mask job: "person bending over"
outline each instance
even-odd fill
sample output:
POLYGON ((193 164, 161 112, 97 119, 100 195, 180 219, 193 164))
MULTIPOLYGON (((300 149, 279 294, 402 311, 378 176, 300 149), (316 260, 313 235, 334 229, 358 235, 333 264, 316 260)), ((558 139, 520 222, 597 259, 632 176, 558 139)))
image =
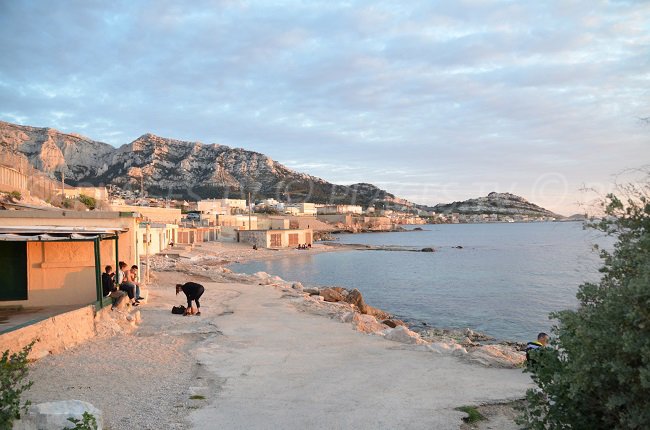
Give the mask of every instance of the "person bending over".
POLYGON ((204 292, 204 287, 200 284, 193 282, 188 282, 184 284, 176 284, 176 294, 177 296, 181 290, 186 296, 188 306, 185 315, 192 315, 192 301, 196 302, 196 311, 195 315, 200 316, 200 305, 199 300, 204 292))

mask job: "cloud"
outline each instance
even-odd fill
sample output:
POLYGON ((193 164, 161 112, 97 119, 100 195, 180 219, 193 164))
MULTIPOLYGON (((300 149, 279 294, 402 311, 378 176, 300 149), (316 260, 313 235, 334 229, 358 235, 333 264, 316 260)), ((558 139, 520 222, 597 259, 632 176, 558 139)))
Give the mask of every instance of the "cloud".
POLYGON ((425 204, 476 196, 492 186, 542 200, 558 211, 571 211, 581 183, 608 183, 612 173, 650 161, 647 146, 650 130, 640 126, 637 119, 650 113, 650 4, 642 2, 560 1, 542 2, 478 1, 396 2, 200 1, 188 5, 170 1, 93 3, 83 2, 1 2, 0 12, 0 119, 80 133, 119 146, 147 132, 187 140, 219 143, 259 151, 291 167, 304 167, 307 172, 341 184, 362 181, 383 184, 393 193, 413 196, 425 204), (556 174, 566 179, 539 187, 540 179, 556 174), (568 196, 558 204, 560 194, 568 196))

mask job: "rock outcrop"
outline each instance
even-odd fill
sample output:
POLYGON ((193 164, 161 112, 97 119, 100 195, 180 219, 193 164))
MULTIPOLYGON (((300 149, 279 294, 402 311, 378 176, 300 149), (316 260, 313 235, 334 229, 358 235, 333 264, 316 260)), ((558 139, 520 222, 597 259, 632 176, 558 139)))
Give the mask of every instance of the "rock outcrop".
POLYGON ((549 217, 562 218, 562 216, 554 213, 530 202, 523 198, 510 193, 503 193, 491 192, 486 197, 482 197, 445 204, 438 204, 432 208, 437 213, 449 214, 456 213, 468 215, 489 214, 505 215, 509 216, 516 215, 522 215, 536 217, 549 217))

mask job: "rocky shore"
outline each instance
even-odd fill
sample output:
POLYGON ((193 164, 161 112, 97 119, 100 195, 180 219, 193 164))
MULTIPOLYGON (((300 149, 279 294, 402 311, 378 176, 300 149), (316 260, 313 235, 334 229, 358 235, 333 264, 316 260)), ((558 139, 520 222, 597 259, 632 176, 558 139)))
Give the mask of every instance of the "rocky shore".
MULTIPOLYGON (((359 290, 340 287, 317 287, 305 288, 300 281, 288 281, 268 273, 260 272, 251 275, 234 272, 224 266, 234 259, 242 263, 261 254, 249 253, 247 249, 231 248, 230 259, 221 258, 210 246, 205 246, 201 253, 189 258, 162 256, 153 257, 150 261, 151 268, 157 271, 178 271, 193 275, 200 275, 216 282, 232 282, 264 285, 280 289, 286 294, 294 298, 293 305, 299 310, 313 314, 320 315, 351 325, 356 331, 382 337, 388 340, 408 344, 420 345, 423 349, 439 354, 449 354, 474 363, 489 367, 515 368, 522 366, 525 359, 522 345, 512 342, 498 342, 486 335, 475 332, 468 328, 464 330, 453 330, 430 328, 430 327, 413 330, 404 322, 384 311, 367 304, 359 290)), ((283 256, 294 250, 283 250, 283 256)), ((316 251, 327 252, 327 249, 320 248, 316 251)))

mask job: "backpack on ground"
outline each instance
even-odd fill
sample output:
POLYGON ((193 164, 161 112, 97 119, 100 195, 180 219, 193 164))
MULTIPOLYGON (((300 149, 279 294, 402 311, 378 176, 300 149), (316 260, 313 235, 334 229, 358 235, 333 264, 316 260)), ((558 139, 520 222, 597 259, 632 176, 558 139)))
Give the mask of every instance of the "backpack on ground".
POLYGON ((173 315, 174 314, 178 314, 182 315, 185 313, 186 309, 186 307, 182 305, 178 306, 173 306, 171 311, 173 315))

